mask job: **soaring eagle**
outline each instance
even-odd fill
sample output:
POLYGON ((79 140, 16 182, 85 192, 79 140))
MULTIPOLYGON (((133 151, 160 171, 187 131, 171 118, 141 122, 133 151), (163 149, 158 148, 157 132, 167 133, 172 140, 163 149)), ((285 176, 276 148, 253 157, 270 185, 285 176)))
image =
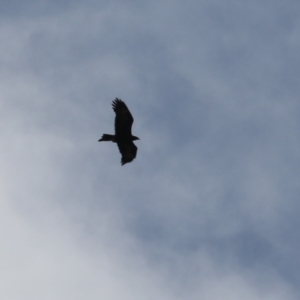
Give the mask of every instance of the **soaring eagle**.
POLYGON ((120 152, 122 156, 121 160, 121 164, 123 165, 132 161, 133 161, 136 156, 137 152, 137 148, 133 142, 135 140, 139 140, 139 138, 131 134, 131 128, 134 120, 129 110, 124 102, 120 99, 116 98, 112 103, 112 107, 116 114, 115 121, 115 135, 107 134, 103 134, 101 139, 98 141, 111 141, 117 144, 120 152))

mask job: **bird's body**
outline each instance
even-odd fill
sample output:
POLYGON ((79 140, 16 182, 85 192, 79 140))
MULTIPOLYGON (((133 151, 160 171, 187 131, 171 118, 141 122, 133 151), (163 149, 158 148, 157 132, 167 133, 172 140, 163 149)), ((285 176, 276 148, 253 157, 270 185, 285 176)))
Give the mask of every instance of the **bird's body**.
POLYGON ((112 103, 112 107, 116 114, 115 121, 115 135, 107 134, 103 134, 102 138, 98 141, 111 141, 117 143, 120 152, 122 156, 121 160, 121 164, 123 165, 132 161, 136 156, 137 152, 137 148, 133 142, 135 140, 139 140, 139 138, 131 134, 131 128, 134 120, 129 110, 124 102, 120 99, 116 98, 112 103))

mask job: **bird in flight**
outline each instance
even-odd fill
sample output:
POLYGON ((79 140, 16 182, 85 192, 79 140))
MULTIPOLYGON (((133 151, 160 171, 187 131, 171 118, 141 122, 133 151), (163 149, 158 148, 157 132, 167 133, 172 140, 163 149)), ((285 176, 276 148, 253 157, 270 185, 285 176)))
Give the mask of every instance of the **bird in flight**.
POLYGON ((101 138, 97 141, 111 141, 116 143, 122 156, 121 160, 121 164, 123 165, 132 161, 135 159, 137 152, 137 148, 133 142, 135 140, 139 140, 139 138, 131 134, 131 128, 134 120, 129 110, 124 102, 120 99, 116 98, 112 103, 112 107, 116 115, 115 118, 115 135, 107 134, 103 134, 101 138))

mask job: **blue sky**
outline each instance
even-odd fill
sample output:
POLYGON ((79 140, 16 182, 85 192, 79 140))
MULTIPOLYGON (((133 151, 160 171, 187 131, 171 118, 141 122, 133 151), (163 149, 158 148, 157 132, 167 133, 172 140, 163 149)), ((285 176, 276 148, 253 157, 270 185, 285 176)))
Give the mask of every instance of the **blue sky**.
POLYGON ((1 102, 0 201, 0 298, 7 300, 98 299, 229 300, 290 300, 299 299, 300 261, 299 215, 300 123, 300 39, 300 1, 217 0, 209 1, 92 1, 1 1, 0 6, 0 96, 1 102), (124 99, 135 119, 132 132, 140 138, 137 159, 121 168, 117 145, 97 142, 103 133, 113 133, 114 113, 110 105, 115 96, 124 99))

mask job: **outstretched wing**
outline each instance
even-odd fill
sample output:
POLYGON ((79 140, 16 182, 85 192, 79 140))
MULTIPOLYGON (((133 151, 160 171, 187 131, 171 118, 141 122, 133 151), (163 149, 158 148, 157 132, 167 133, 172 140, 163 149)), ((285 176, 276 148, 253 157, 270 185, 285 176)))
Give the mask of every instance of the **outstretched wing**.
POLYGON ((112 102, 113 111, 114 110, 116 114, 115 121, 115 134, 120 137, 124 137, 125 138, 131 136, 131 128, 134 120, 130 112, 125 103, 121 100, 117 98, 112 102))
POLYGON ((121 142, 117 143, 119 150, 122 156, 121 160, 121 164, 123 165, 132 161, 135 159, 137 152, 137 148, 133 142, 131 141, 127 142, 121 142))

